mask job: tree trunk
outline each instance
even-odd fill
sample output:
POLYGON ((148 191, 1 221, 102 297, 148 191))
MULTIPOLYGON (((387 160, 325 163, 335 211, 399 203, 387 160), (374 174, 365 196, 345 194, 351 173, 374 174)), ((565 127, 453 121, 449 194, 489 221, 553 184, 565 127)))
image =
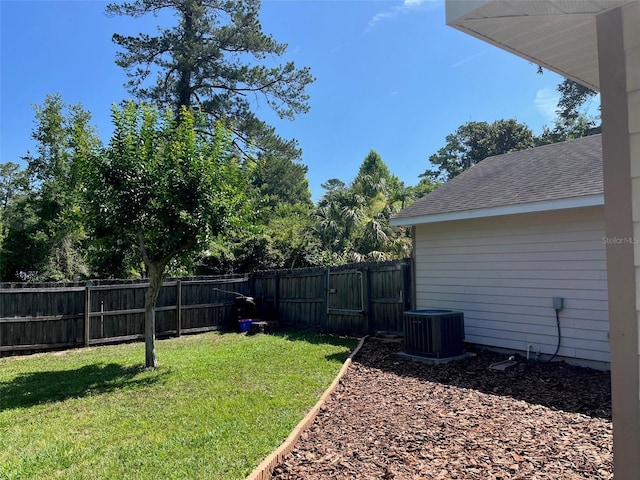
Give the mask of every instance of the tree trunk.
MULTIPOLYGON (((176 88, 177 92, 178 108, 185 107, 190 108, 192 97, 191 73, 196 67, 192 58, 193 53, 187 53, 180 56, 179 66, 178 64, 179 77, 176 88)), ((185 45, 187 49, 192 49, 196 41, 194 26, 194 13, 189 4, 185 3, 182 13, 184 33, 181 45, 185 45)), ((181 121, 179 116, 178 122, 181 121)), ((181 111, 178 109, 178 114, 181 111)))
POLYGON ((153 264, 147 264, 149 276, 149 286, 145 295, 145 368, 156 368, 157 362, 155 352, 155 315, 156 303, 160 289, 162 285, 163 269, 157 265, 153 264))

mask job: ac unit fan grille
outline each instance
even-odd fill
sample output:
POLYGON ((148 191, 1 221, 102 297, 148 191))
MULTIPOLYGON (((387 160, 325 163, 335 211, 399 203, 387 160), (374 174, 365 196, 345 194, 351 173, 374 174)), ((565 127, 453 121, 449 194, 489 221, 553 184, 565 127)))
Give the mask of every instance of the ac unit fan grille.
POLYGON ((432 358, 449 358, 463 355, 464 351, 464 313, 447 310, 416 310, 404 312, 403 319, 405 353, 432 358))

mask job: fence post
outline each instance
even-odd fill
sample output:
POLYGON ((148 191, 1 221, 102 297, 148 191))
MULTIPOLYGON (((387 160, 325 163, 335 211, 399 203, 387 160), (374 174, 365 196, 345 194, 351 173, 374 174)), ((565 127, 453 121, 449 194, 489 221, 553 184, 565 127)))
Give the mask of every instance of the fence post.
POLYGON ((182 299, 181 280, 177 280, 176 285, 176 334, 179 338, 181 335, 182 299))
POLYGON ((278 272, 276 272, 275 279, 274 305, 275 313, 275 317, 279 322, 281 317, 280 312, 280 276, 278 272))
POLYGON ((84 346, 87 347, 89 346, 90 338, 90 315, 91 311, 90 294, 90 287, 88 283, 85 288, 85 300, 84 323, 84 346))
POLYGON ((409 260, 402 263, 401 269, 402 267, 403 289, 402 291, 403 295, 403 310, 411 310, 416 307, 414 303, 415 299, 415 286, 413 273, 414 271, 414 265, 412 260, 409 260))
MULTIPOLYGON (((2 332, 4 323, 0 321, 0 347, 3 347, 2 346, 2 332)), ((4 307, 3 305, 3 307, 0 311, 1 312, 3 317, 5 313, 4 307)), ((0 296, 0 301, 2 301, 4 305, 4 296, 0 296)), ((2 349, 0 348, 0 357, 2 357, 2 349)), ((0 288, 4 287, 2 286, 4 285, 0 284, 0 288)))
POLYGON ((372 303, 371 294, 371 274, 369 266, 362 269, 363 276, 364 274, 362 289, 363 287, 364 299, 364 303, 363 307, 364 309, 365 331, 364 333, 368 335, 373 333, 372 330, 373 324, 374 324, 372 303))
POLYGON ((322 279, 324 285, 323 292, 324 302, 324 306, 322 310, 322 314, 318 322, 320 329, 322 330, 326 329, 327 325, 329 322, 330 298, 330 294, 329 292, 331 284, 330 281, 330 266, 320 270, 320 275, 325 278, 322 279))

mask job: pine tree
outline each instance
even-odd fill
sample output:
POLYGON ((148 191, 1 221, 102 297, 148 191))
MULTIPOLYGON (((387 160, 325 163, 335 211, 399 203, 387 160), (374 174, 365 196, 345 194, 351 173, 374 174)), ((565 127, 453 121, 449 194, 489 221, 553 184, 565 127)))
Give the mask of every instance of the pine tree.
POLYGON ((314 80, 308 68, 297 69, 293 62, 275 64, 274 60, 285 53, 287 45, 276 41, 264 32, 258 19, 260 0, 135 0, 127 2, 108 4, 106 14, 139 17, 167 10, 175 14, 178 24, 160 31, 158 35, 140 34, 136 36, 113 35, 113 41, 123 49, 117 54, 116 63, 127 71, 129 80, 126 85, 131 93, 141 100, 153 102, 162 107, 172 107, 177 113, 181 107, 196 108, 212 117, 212 124, 221 119, 231 123, 236 145, 245 152, 255 149, 292 159, 299 158, 301 153, 295 140, 284 140, 276 134, 275 129, 258 118, 254 112, 259 105, 265 103, 281 118, 292 119, 297 115, 308 111, 308 97, 304 88, 314 80))

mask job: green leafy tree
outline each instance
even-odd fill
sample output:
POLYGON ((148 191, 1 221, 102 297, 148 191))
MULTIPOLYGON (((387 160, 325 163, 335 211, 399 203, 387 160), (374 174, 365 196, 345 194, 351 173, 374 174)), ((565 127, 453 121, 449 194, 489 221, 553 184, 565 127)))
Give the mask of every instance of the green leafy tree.
POLYGON ((414 202, 420 198, 436 189, 441 183, 440 181, 434 180, 427 174, 421 174, 420 179, 417 185, 401 188, 395 193, 394 200, 400 203, 400 209, 402 209, 414 202))
POLYGON ((362 163, 351 187, 362 195, 368 198, 372 198, 380 194, 386 194, 391 187, 392 176, 387 165, 382 160, 379 154, 375 151, 371 150, 362 163))
POLYGON ((268 217, 262 216, 264 224, 259 226, 252 232, 248 232, 242 235, 236 235, 231 239, 226 239, 231 251, 231 271, 240 273, 261 270, 308 267, 321 264, 322 255, 319 241, 313 233, 312 222, 312 207, 304 203, 291 204, 283 202, 271 209, 268 217))
POLYGON ((90 157, 85 173, 89 218, 100 224, 102 231, 108 229, 124 243, 136 246, 146 269, 149 285, 145 297, 145 330, 146 348, 145 363, 147 367, 156 367, 155 344, 155 306, 165 272, 171 261, 188 258, 193 252, 206 247, 208 240, 225 232, 244 221, 247 210, 244 193, 245 181, 241 163, 232 154, 230 136, 224 126, 218 125, 212 138, 200 128, 199 117, 184 107, 177 118, 169 109, 162 114, 155 108, 128 103, 123 108, 113 108, 114 132, 109 145, 102 154, 90 157))
POLYGON ((529 127, 514 120, 497 120, 490 124, 486 122, 469 122, 461 126, 452 134, 446 136, 446 145, 437 152, 429 157, 429 162, 436 168, 426 170, 422 176, 434 179, 444 178, 446 180, 453 178, 466 169, 490 156, 496 155, 529 148, 535 145, 534 135, 529 127))
POLYGON ((600 133, 600 127, 596 125, 596 120, 588 118, 586 115, 581 114, 570 120, 566 120, 559 116, 557 117, 553 128, 545 126, 542 133, 535 139, 537 145, 542 145, 570 140, 600 133))
POLYGON ((42 105, 35 107, 35 125, 31 135, 36 143, 35 150, 24 157, 28 164, 29 186, 7 218, 13 220, 5 225, 2 275, 4 279, 23 280, 63 281, 87 276, 89 272, 86 257, 86 237, 81 209, 81 186, 78 173, 83 158, 101 143, 90 123, 91 115, 80 105, 66 105, 59 95, 48 95, 42 105))
MULTIPOLYGON (((556 118, 552 127, 545 126, 542 133, 536 139, 536 145, 542 145, 569 140, 599 133, 601 129, 599 115, 594 116, 588 114, 588 107, 590 103, 596 96, 597 92, 570 79, 565 79, 555 87, 560 95, 556 110, 556 118)), ((538 65, 538 74, 544 74, 543 68, 538 65)))
POLYGON ((364 160, 353 182, 348 186, 338 179, 332 179, 323 185, 325 193, 319 202, 314 215, 316 232, 325 252, 324 261, 331 264, 348 262, 373 261, 381 261, 406 257, 410 254, 411 240, 404 229, 392 229, 389 225, 390 216, 415 199, 415 190, 406 187, 397 177, 391 174, 388 167, 377 152, 371 150, 364 160))
POLYGON ((556 87, 560 95, 556 112, 557 116, 552 128, 545 126, 542 133, 536 139, 536 144, 541 145, 569 140, 595 134, 600 132, 599 117, 587 114, 586 106, 598 93, 569 79, 566 79, 556 87))
POLYGON ((260 154, 257 159, 251 184, 256 190, 255 194, 260 198, 268 213, 281 204, 295 205, 297 204, 312 205, 311 194, 307 177, 307 167, 295 162, 288 158, 265 154, 260 154))
POLYGON ((263 32, 258 17, 260 6, 260 0, 135 0, 129 2, 115 3, 107 5, 107 14, 139 17, 164 11, 171 11, 177 19, 177 25, 159 31, 158 35, 140 34, 136 36, 113 35, 113 41, 123 49, 117 54, 116 63, 127 71, 129 91, 139 99, 152 102, 178 110, 182 106, 198 108, 216 120, 229 120, 238 146, 243 149, 257 147, 263 151, 292 159, 301 156, 296 141, 286 141, 279 137, 273 128, 258 118, 255 113, 256 107, 265 102, 280 118, 290 119, 308 110, 308 97, 304 88, 314 80, 308 68, 297 69, 292 61, 274 65, 274 59, 284 54, 287 47, 263 32))
POLYGON ((10 203, 18 196, 24 194, 28 187, 28 179, 27 172, 21 169, 19 164, 11 162, 7 162, 0 164, 0 219, 3 212, 8 208, 10 203))
POLYGON ((0 163, 0 252, 2 247, 2 242, 5 232, 3 219, 6 214, 5 212, 10 208, 10 204, 14 202, 17 197, 23 196, 28 186, 28 177, 25 170, 21 170, 20 165, 12 162, 0 163))
POLYGON ((569 79, 565 79, 556 87, 560 94, 560 98, 558 102, 558 106, 557 113, 560 119, 566 123, 569 123, 576 120, 580 117, 584 115, 581 109, 587 101, 594 98, 598 93, 581 84, 569 79))
MULTIPOLYGON (((23 215, 19 215, 19 205, 24 202, 28 193, 28 176, 26 171, 21 169, 19 165, 12 162, 0 163, 0 279, 6 279, 7 273, 5 266, 7 262, 12 256, 12 251, 5 248, 4 240, 10 230, 15 231, 15 229, 24 226, 25 219, 23 215)), ((15 268, 9 267, 14 272, 15 268)))
POLYGON ((265 230, 276 251, 280 253, 281 261, 277 268, 297 268, 314 266, 322 264, 322 255, 320 243, 313 233, 312 205, 300 202, 292 205, 285 203, 279 204, 275 209, 265 230))
MULTIPOLYGON (((556 112, 558 116, 558 123, 565 124, 572 124, 573 121, 584 115, 583 108, 586 103, 597 95, 597 92, 585 86, 570 79, 566 78, 557 85, 556 89, 560 95, 556 112)), ((544 68, 538 64, 537 69, 537 73, 541 75, 544 74, 544 68)))
POLYGON ((353 240, 352 235, 365 217, 366 200, 363 196, 349 188, 342 182, 337 179, 332 179, 322 185, 326 192, 318 203, 315 214, 316 230, 324 249, 330 256, 328 260, 330 263, 345 262, 348 252, 353 251, 353 240))
POLYGON ((216 240, 196 261, 194 265, 197 274, 213 274, 311 266, 318 253, 317 243, 309 233, 311 221, 312 204, 305 167, 285 158, 269 155, 259 155, 255 161, 251 160, 246 163, 252 165, 250 185, 246 195, 251 198, 255 214, 253 227, 216 240))
POLYGON ((41 222, 32 193, 28 192, 23 196, 14 198, 3 213, 3 235, 2 248, 0 252, 0 280, 5 281, 20 281, 37 280, 46 261, 48 249, 48 239, 39 229, 41 222))
POLYGON ((133 244, 123 239, 118 232, 108 226, 97 221, 90 220, 92 227, 92 233, 88 247, 89 264, 92 277, 118 279, 142 279, 145 275, 145 267, 139 249, 133 244))

